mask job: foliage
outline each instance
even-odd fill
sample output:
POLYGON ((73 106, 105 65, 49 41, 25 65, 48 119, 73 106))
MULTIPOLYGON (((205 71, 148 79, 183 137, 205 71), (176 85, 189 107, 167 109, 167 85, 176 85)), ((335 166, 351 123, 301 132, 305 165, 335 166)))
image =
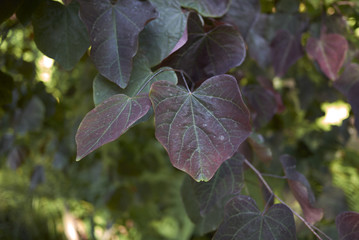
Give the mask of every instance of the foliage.
POLYGON ((0 227, 1 239, 61 239, 75 235, 74 239, 313 239, 355 239, 357 234, 359 187, 358 159, 359 103, 358 65, 359 5, 356 1, 242 0, 223 1, 215 0, 74 0, 70 1, 36 0, 30 6, 28 1, 5 1, 0 4, 1 37, 0 76, 0 152, 1 156, 0 227), (152 115, 154 119, 156 141, 153 136, 152 115))

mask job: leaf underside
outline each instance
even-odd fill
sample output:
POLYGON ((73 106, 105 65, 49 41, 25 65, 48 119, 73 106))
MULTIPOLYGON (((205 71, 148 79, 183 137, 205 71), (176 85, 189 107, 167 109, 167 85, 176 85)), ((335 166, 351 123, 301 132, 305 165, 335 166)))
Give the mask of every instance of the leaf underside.
POLYGON ((151 88, 150 94, 150 98, 154 107, 155 115, 156 137, 165 148, 169 155, 173 166, 186 172, 190 175, 197 181, 207 181, 211 179, 221 164, 235 153, 239 146, 249 135, 251 130, 248 110, 243 101, 236 80, 231 75, 219 75, 206 80, 195 92, 189 92, 180 86, 176 86, 166 81, 159 81, 154 83, 151 88))
POLYGON ((336 224, 339 234, 339 239, 342 240, 350 240, 359 239, 359 213, 353 212, 344 212, 342 213, 336 217, 336 224))

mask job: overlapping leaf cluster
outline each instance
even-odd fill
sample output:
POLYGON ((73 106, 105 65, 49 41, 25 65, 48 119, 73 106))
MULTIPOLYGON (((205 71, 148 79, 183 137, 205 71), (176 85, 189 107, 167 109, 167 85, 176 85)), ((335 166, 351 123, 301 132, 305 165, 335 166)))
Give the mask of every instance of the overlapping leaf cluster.
MULTIPOLYGON (((71 70, 90 47, 89 54, 98 72, 93 83, 93 94, 96 107, 83 118, 76 135, 77 159, 81 159, 108 142, 114 141, 134 125, 147 120, 154 114, 157 139, 167 151, 172 165, 190 175, 183 184, 182 195, 188 214, 201 234, 217 230, 213 239, 296 239, 295 226, 292 211, 286 204, 273 204, 273 194, 261 178, 259 187, 263 193, 265 205, 261 211, 253 199, 243 194, 246 184, 244 176, 244 166, 249 166, 250 161, 261 161, 268 165, 272 158, 272 151, 265 146, 261 132, 279 114, 285 110, 286 105, 277 89, 287 83, 278 83, 278 79, 289 77, 302 62, 310 63, 317 71, 320 79, 325 79, 347 98, 356 119, 354 126, 359 130, 359 70, 355 54, 350 54, 349 50, 358 51, 358 42, 349 38, 350 31, 342 17, 340 8, 348 3, 337 4, 332 0, 329 7, 317 0, 328 13, 316 11, 315 3, 306 1, 284 0, 266 5, 264 1, 254 0, 210 1, 200 0, 84 0, 56 2, 43 0, 38 2, 31 20, 34 27, 34 39, 37 46, 43 53, 54 59, 66 70, 71 70), (328 24, 328 19, 335 19, 343 25, 328 24), (337 11, 334 16, 330 11, 337 11)), ((287 155, 278 155, 291 191, 300 205, 306 222, 309 226, 319 221, 323 216, 323 210, 317 207, 311 187, 306 177, 297 171, 295 159, 287 155)), ((340 239, 348 239, 357 233, 355 226, 358 221, 356 213, 348 212, 338 216, 337 221, 340 239)), ((26 131, 30 125, 36 125, 41 119, 43 108, 38 98, 33 97, 22 114, 36 110, 40 116, 34 115, 33 121, 25 121, 23 116, 19 117, 18 132, 26 131)), ((25 3, 18 1, 9 5, 11 13, 15 11, 21 21, 26 22, 26 16, 20 15, 25 3)), ((19 159, 24 152, 21 147, 13 149, 12 159, 19 159)), ((8 92, 4 92, 4 103, 8 102, 8 92)), ((12 83, 4 73, 5 82, 12 83)), ((264 131, 269 137, 275 135, 264 131)), ((287 88, 295 88, 288 83, 287 88)))

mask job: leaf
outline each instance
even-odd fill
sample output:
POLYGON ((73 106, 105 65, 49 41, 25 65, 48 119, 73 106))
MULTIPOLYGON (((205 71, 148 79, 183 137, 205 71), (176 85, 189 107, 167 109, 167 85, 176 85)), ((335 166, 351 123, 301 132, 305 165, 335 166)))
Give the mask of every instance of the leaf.
POLYGON ((69 5, 72 1, 73 0, 63 0, 61 1, 65 4, 63 5, 69 5))
POLYGON ((346 96, 355 116, 355 126, 358 131, 359 131, 359 97, 358 99, 359 93, 359 65, 355 63, 350 63, 345 69, 338 80, 334 81, 334 87, 336 88, 346 96))
POLYGON ((23 0, 2 0, 0 4, 0 24, 4 21, 10 17, 11 17, 18 7, 22 4, 23 0))
POLYGON ((350 240, 359 239, 359 213, 355 212, 344 212, 337 216, 335 221, 339 234, 339 239, 342 240, 350 240))
POLYGON ((36 131, 40 129, 43 123, 45 115, 45 107, 43 102, 36 96, 34 96, 27 104, 23 110, 19 111, 15 118, 15 129, 18 134, 24 134, 28 131, 36 131))
POLYGON ((191 78, 193 82, 202 81, 213 76, 225 73, 232 68, 241 65, 245 57, 245 44, 240 34, 233 26, 224 24, 215 27, 207 32, 205 31, 199 18, 196 14, 191 13, 188 20, 188 40, 184 46, 169 56, 161 65, 184 70, 191 78))
POLYGON ((250 135, 247 140, 255 157, 261 161, 265 163, 267 163, 271 162, 272 158, 272 153, 271 149, 266 146, 262 135, 253 133, 253 134, 250 135))
POLYGON ((85 27, 78 15, 79 8, 77 3, 73 3, 67 6, 55 1, 47 1, 39 7, 34 16, 32 21, 34 29, 34 39, 39 50, 49 57, 54 59, 67 70, 72 69, 84 54, 87 50, 89 46, 89 42, 85 27))
POLYGON ((91 51, 91 56, 100 74, 114 82, 122 88, 126 87, 129 80, 132 68, 132 59, 136 54, 138 46, 138 36, 148 22, 157 17, 157 13, 154 7, 148 1, 132 0, 104 1, 92 0, 79 0, 80 6, 80 16, 87 27, 90 37, 90 41, 92 46, 91 51))
POLYGON ((230 201, 226 206, 224 219, 213 239, 218 240, 265 239, 288 240, 296 239, 296 232, 294 219, 291 210, 283 204, 276 204, 269 208, 267 212, 262 212, 258 209, 254 200, 247 196, 238 196, 230 201))
POLYGON ((211 179, 221 164, 235 153, 241 143, 249 136, 251 129, 249 119, 249 113, 247 108, 244 104, 236 80, 231 75, 219 75, 206 80, 195 92, 189 92, 182 88, 166 81, 159 81, 154 83, 151 88, 150 96, 155 113, 156 137, 168 152, 173 166, 188 173, 197 181, 207 181, 211 179))
POLYGON ((12 101, 12 92, 14 88, 14 81, 11 75, 9 75, 1 71, 0 72, 0 84, 1 82, 0 89, 0 107, 6 104, 10 104, 12 101))
POLYGON ((251 28, 253 27, 260 15, 260 4, 259 0, 245 0, 247 1, 239 0, 232 0, 232 2, 229 10, 223 18, 223 21, 228 22, 230 22, 237 26, 240 32, 245 39, 247 37, 249 33, 251 28))
POLYGON ((244 158, 241 154, 237 154, 224 162, 210 181, 206 182, 197 182, 188 176, 185 180, 182 186, 181 191, 182 198, 184 202, 187 213, 191 219, 196 225, 201 235, 208 232, 216 230, 222 220, 224 207, 229 199, 239 194, 242 188, 243 180, 243 162, 244 158))
MULTIPOLYGON (((154 73, 153 73, 148 65, 147 59, 142 55, 136 55, 134 59, 133 68, 130 80, 128 86, 124 89, 121 88, 101 75, 97 74, 94 80, 93 85, 93 96, 95 105, 99 104, 110 97, 117 94, 124 94, 131 97, 135 96, 141 89, 141 93, 148 93, 153 82, 160 80, 166 80, 171 82, 177 85, 177 78, 176 74, 172 71, 165 71, 161 73, 157 76, 153 78, 150 82, 146 83, 149 79, 154 73)), ((157 71, 163 70, 162 68, 157 71)))
POLYGON ((142 95, 131 98, 123 94, 119 94, 111 97, 89 112, 82 121, 76 134, 77 152, 77 160, 80 160, 99 147, 118 138, 138 120, 148 112, 151 106, 151 103, 146 95, 142 95))
POLYGON ((338 72, 343 64, 346 53, 348 49, 348 43, 346 39, 342 36, 338 34, 333 33, 329 34, 322 32, 320 39, 317 39, 312 37, 307 40, 306 50, 309 56, 318 62, 320 67, 323 72, 329 79, 333 80, 337 79, 338 72))
POLYGON ((151 0, 151 2, 159 13, 159 17, 147 24, 144 29, 139 36, 139 48, 145 55, 149 61, 149 65, 150 67, 154 66, 158 64, 171 53, 171 51, 176 45, 181 38, 186 29, 187 21, 188 14, 183 12, 179 3, 177 0, 168 1, 160 0, 151 0))
POLYGON ((285 30, 279 30, 274 38, 271 43, 271 49, 272 61, 276 75, 281 77, 286 73, 290 66, 292 66, 298 59, 302 57, 303 51, 301 44, 301 40, 300 35, 295 36, 291 34, 285 30))
POLYGON ((252 122, 255 128, 259 129, 267 124, 272 118, 277 111, 277 103, 275 98, 271 92, 264 88, 258 85, 248 85, 243 88, 243 94, 245 98, 252 115, 252 122))
POLYGON ((305 177, 305 176, 300 173, 296 171, 296 160, 292 157, 288 155, 282 155, 280 158, 281 163, 288 181, 289 186, 294 196, 297 200, 302 208, 305 219, 311 224, 313 225, 323 217, 323 209, 315 208, 314 205, 315 199, 309 183, 305 177))
POLYGON ((228 10, 231 1, 229 0, 179 0, 182 6, 188 8, 193 9, 199 12, 202 16, 209 17, 220 17, 224 15, 228 10))

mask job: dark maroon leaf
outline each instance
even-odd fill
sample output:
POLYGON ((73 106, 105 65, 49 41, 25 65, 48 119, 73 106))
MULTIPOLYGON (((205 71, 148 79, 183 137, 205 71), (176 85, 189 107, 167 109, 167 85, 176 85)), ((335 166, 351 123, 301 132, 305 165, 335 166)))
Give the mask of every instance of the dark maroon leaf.
POLYGON ((77 152, 77 160, 81 159, 99 147, 118 138, 138 120, 148 112, 151 106, 151 103, 147 95, 141 95, 131 98, 123 94, 119 94, 111 97, 89 112, 82 121, 76 134, 77 152))
POLYGON ((28 153, 27 149, 25 147, 21 146, 17 146, 12 149, 7 158, 7 163, 10 169, 16 170, 19 166, 21 166, 25 159, 28 153))
POLYGON ((245 0, 247 1, 239 0, 232 0, 229 11, 226 14, 223 18, 224 21, 232 23, 237 26, 240 32, 245 39, 248 35, 250 30, 256 22, 258 17, 260 16, 260 5, 259 0, 245 0))
POLYGON ((224 219, 214 237, 213 240, 231 240, 254 239, 262 239, 291 240, 296 239, 296 230, 293 215, 289 208, 282 204, 276 204, 269 208, 266 212, 262 212, 258 209, 254 200, 247 196, 239 196, 232 199, 226 206, 224 219))
POLYGON ((346 39, 342 36, 338 34, 327 34, 322 32, 320 39, 312 38, 312 37, 307 40, 306 50, 309 56, 318 62, 320 67, 323 72, 329 79, 333 80, 337 79, 338 72, 343 64, 345 56, 348 49, 348 43, 346 39))
POLYGON ((309 183, 305 177, 305 176, 300 173, 296 171, 296 160, 292 157, 288 155, 282 155, 280 159, 282 165, 286 176, 288 181, 289 186, 293 194, 299 203, 302 209, 305 218, 310 224, 314 224, 322 218, 323 214, 323 209, 315 208, 314 205, 315 199, 309 183))
POLYGON ((34 28, 34 39, 37 46, 44 54, 56 60, 67 70, 72 69, 84 54, 89 47, 89 42, 85 27, 78 15, 79 7, 75 2, 67 6, 65 6, 59 2, 47 1, 41 5, 32 19, 32 23, 34 28))
POLYGON ((225 14, 228 10, 231 1, 229 0, 194 0, 196 1, 190 0, 179 0, 182 6, 187 8, 194 9, 200 13, 202 15, 206 17, 220 17, 225 14))
POLYGON ((272 151, 265 145, 263 136, 259 134, 251 134, 251 135, 247 140, 253 152, 253 156, 261 161, 265 163, 269 163, 272 159, 272 151))
POLYGON ((232 25, 220 25, 215 27, 207 32, 203 28, 202 23, 198 15, 191 13, 189 17, 187 26, 188 32, 188 40, 184 46, 164 60, 161 66, 170 66, 176 69, 182 69, 189 75, 194 82, 201 81, 213 76, 225 73, 230 69, 241 64, 245 57, 245 44, 239 32, 232 25))
POLYGON ((358 130, 359 130, 359 97, 358 99, 359 93, 359 65, 355 63, 351 63, 346 67, 344 71, 341 75, 338 80, 334 81, 334 86, 347 97, 348 101, 350 104, 352 108, 353 112, 355 116, 355 125, 358 130))
POLYGON ((247 85, 243 90, 243 94, 245 98, 252 115, 252 120, 254 127, 258 128, 262 127, 269 122, 277 111, 277 103, 275 98, 271 92, 262 87, 258 85, 247 85))
POLYGON ((359 131, 359 94, 359 81, 357 81, 350 89, 348 93, 348 101, 350 104, 352 109, 355 116, 355 126, 358 131, 359 131))
POLYGON ((350 240, 359 239, 359 213, 355 212, 344 212, 342 213, 336 217, 336 224, 339 234, 339 239, 342 240, 350 240))
POLYGON ((27 104, 24 109, 19 110, 17 115, 16 113, 15 122, 15 128, 16 132, 20 134, 24 134, 28 131, 36 131, 40 129, 43 123, 45 116, 45 106, 44 104, 39 97, 35 96, 31 98, 31 99, 27 104))
POLYGON ((242 154, 237 154, 224 162, 210 181, 206 182, 197 182, 188 176, 185 180, 182 186, 181 193, 185 206, 187 212, 192 221, 196 224, 198 231, 202 234, 215 230, 222 220, 224 207, 229 199, 239 194, 242 188, 243 180, 243 162, 244 158, 242 154))
POLYGON ((73 1, 71 0, 62 0, 64 4, 64 5, 68 5, 73 1))
POLYGON ((221 164, 235 153, 241 143, 249 136, 251 129, 249 119, 249 113, 247 108, 244 104, 235 78, 229 75, 219 75, 206 80, 196 91, 190 92, 182 87, 173 84, 166 81, 159 81, 154 83, 151 88, 150 96, 155 112, 156 136, 169 154, 171 162, 175 167, 184 171, 190 175, 197 181, 207 181, 211 179, 221 164))
POLYGON ((92 0, 77 0, 80 4, 80 15, 82 19, 87 27, 90 37, 90 41, 92 46, 91 51, 91 56, 97 68, 101 74, 123 88, 125 88, 130 78, 132 66, 132 59, 136 54, 138 46, 138 35, 143 29, 146 23, 158 16, 156 11, 149 1, 131 0, 104 1, 92 0))
POLYGON ((271 47, 272 61, 276 75, 278 76, 282 76, 286 73, 290 66, 292 66, 303 54, 303 50, 301 44, 301 40, 300 35, 295 36, 291 34, 285 30, 279 30, 274 38, 271 43, 271 47))

